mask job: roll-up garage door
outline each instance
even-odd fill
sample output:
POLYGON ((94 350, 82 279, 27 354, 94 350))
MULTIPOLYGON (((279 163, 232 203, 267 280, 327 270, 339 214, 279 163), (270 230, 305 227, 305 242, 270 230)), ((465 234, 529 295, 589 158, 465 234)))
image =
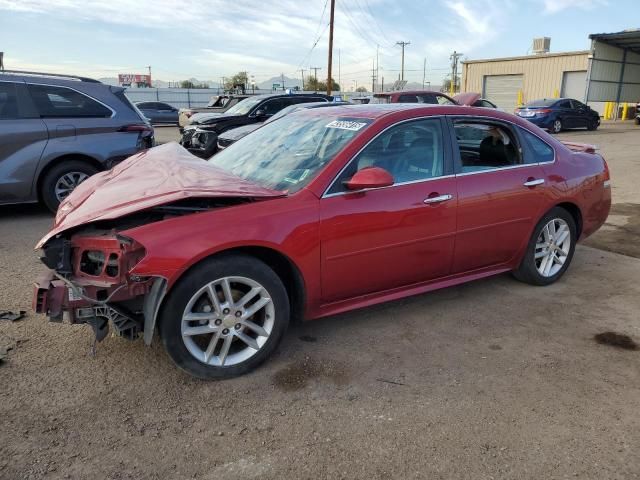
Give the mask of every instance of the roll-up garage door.
POLYGON ((508 112, 513 112, 517 105, 518 93, 523 87, 523 75, 492 75, 484 77, 483 97, 493 102, 500 108, 508 112))
POLYGON ((572 98, 583 102, 586 89, 586 71, 567 71, 563 73, 561 97, 566 98, 572 98))

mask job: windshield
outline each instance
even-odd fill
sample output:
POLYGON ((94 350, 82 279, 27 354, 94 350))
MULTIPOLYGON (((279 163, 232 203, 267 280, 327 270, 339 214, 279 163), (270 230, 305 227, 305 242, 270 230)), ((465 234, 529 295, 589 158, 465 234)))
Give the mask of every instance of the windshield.
POLYGON ((333 116, 326 116, 306 118, 297 113, 283 117, 279 121, 267 124, 228 147, 211 158, 209 162, 240 177, 270 189, 292 193, 301 189, 352 139, 371 124, 371 119, 355 119, 333 116))
POLYGON ((525 103, 525 107, 547 107, 552 105, 557 102, 558 99, 553 98, 555 99, 540 99, 532 101, 526 104, 525 103))
POLYGON ((249 97, 239 102, 227 110, 224 114, 237 115, 245 115, 249 113, 252 108, 265 99, 258 97, 249 97))

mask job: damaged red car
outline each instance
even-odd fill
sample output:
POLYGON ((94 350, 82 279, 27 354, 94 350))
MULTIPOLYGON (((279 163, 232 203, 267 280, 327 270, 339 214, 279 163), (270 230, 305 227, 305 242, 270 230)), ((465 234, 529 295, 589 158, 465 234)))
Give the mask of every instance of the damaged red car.
POLYGON ((608 165, 592 145, 563 144, 535 126, 508 113, 460 106, 363 105, 301 111, 264 126, 207 161, 196 158, 174 143, 153 148, 85 181, 60 205, 53 229, 38 243, 48 273, 35 285, 34 308, 54 321, 91 324, 99 341, 110 327, 127 339, 142 337, 147 345, 158 335, 176 365, 199 378, 222 378, 242 374, 257 366, 273 352, 291 322, 322 317, 505 272, 533 285, 550 285, 568 269, 577 242, 595 232, 607 218, 611 200, 608 165))

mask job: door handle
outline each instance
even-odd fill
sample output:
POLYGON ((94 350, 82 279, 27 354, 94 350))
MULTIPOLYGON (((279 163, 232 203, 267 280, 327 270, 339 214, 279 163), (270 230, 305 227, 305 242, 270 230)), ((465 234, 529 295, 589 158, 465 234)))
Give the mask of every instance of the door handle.
POLYGON ((525 182, 523 185, 527 187, 532 187, 546 183, 544 179, 533 179, 525 182))
POLYGON ((428 197, 424 199, 423 203, 428 204, 434 204, 444 202, 452 199, 454 197, 450 194, 443 194, 445 195, 441 195, 434 197, 428 197))

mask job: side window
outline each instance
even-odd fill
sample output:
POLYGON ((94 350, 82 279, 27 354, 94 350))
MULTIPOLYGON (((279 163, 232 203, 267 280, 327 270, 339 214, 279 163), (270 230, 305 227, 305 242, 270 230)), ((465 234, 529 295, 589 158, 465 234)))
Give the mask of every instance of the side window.
POLYGON ((19 118, 18 104, 16 87, 14 83, 0 82, 0 120, 15 119, 19 118))
POLYGON ((444 153, 442 127, 439 119, 433 118, 402 123, 387 130, 374 139, 352 160, 335 181, 328 193, 335 193, 347 191, 343 183, 348 180, 359 170, 371 167, 379 167, 388 171, 394 178, 394 183, 398 184, 429 179, 443 175, 444 167, 444 153))
POLYGON ((437 100, 437 103, 441 105, 455 105, 455 103, 453 102, 448 98, 442 95, 438 95, 436 96, 437 100))
POLYGON ((571 103, 569 100, 566 100, 564 101, 559 102, 555 105, 559 108, 562 108, 571 109, 571 103))
POLYGON ((290 104, 285 98, 278 98, 269 100, 259 107, 257 108, 264 111, 266 116, 272 115, 276 113, 290 104))
POLYGON ((31 96, 41 117, 46 118, 89 117, 110 117, 112 113, 111 110, 85 95, 69 88, 32 84, 28 84, 28 89, 31 96))
POLYGON ((521 132, 529 149, 529 153, 525 159, 525 163, 550 162, 554 160, 554 149, 536 136, 523 129, 520 129, 521 132))
POLYGON ((420 100, 420 103, 429 104, 437 104, 439 103, 437 98, 436 95, 432 94, 423 94, 418 96, 420 100))
POLYGON ((574 109, 585 109, 586 107, 585 105, 580 102, 576 100, 571 100, 572 105, 574 109))
POLYGON ((466 173, 512 166, 521 164, 522 160, 512 131, 505 126, 489 123, 458 121, 454 125, 462 166, 462 173, 466 173))
POLYGON ((398 103, 419 103, 418 99, 416 95, 412 95, 404 94, 399 96, 398 103))

